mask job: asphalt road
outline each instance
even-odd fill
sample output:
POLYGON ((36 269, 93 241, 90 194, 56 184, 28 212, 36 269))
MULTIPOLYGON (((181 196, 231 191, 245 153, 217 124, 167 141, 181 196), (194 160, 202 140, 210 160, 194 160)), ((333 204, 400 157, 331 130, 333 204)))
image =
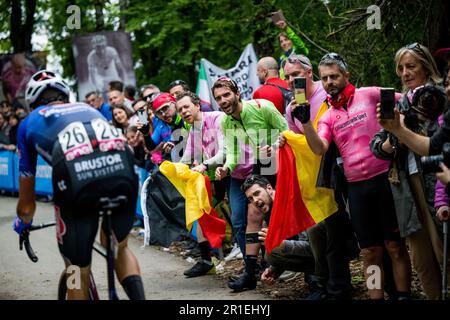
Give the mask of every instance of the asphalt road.
MULTIPOLYGON (((58 250, 54 228, 49 228, 33 232, 30 237, 31 243, 39 259, 37 263, 30 261, 24 251, 19 251, 18 235, 13 231, 11 225, 14 218, 17 198, 12 197, 0 196, 0 299, 23 299, 56 300, 58 279, 63 267, 63 262, 58 250)), ((216 275, 211 275, 188 279, 184 277, 183 271, 193 265, 180 257, 162 251, 155 247, 142 247, 142 242, 132 237, 129 245, 139 261, 147 300, 170 300, 174 299, 189 300, 259 300, 268 298, 253 291, 238 293, 232 293, 223 279, 216 275)), ((93 272, 101 298, 107 299, 106 286, 106 264, 104 259, 94 252, 93 257, 93 272)), ((48 222, 53 220, 53 206, 47 202, 38 204, 34 223, 48 222)), ((117 284, 119 297, 126 300, 126 296, 120 285, 117 284)))

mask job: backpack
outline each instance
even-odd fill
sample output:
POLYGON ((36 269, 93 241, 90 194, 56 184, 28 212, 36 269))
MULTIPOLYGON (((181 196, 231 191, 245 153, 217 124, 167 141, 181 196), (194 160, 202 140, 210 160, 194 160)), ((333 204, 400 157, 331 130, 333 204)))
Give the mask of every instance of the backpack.
POLYGON ((283 87, 270 83, 266 83, 266 85, 270 85, 276 87, 281 91, 283 98, 283 103, 284 113, 286 113, 287 108, 290 103, 291 102, 293 97, 293 93, 290 90, 286 89, 283 87))

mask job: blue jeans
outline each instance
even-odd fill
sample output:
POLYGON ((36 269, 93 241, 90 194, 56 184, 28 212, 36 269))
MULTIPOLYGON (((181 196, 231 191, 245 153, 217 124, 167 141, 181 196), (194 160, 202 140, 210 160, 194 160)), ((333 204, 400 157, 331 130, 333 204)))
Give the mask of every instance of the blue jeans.
POLYGON ((243 255, 245 256, 245 243, 246 245, 245 235, 247 223, 247 211, 248 201, 246 197, 244 192, 242 192, 240 188, 245 180, 237 179, 231 177, 230 182, 229 193, 231 212, 232 210, 231 218, 232 224, 235 240, 239 246, 243 255))

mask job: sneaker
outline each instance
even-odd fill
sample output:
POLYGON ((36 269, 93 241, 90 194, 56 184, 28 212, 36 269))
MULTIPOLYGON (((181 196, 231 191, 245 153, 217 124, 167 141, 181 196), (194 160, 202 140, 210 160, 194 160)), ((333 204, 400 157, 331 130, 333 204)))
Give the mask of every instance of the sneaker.
POLYGON ((197 242, 191 239, 189 239, 187 240, 181 241, 181 248, 184 250, 190 250, 196 247, 198 244, 197 242))
POLYGON ((237 259, 242 259, 243 257, 242 253, 240 249, 235 242, 231 251, 224 259, 225 262, 231 261, 237 259), (239 256, 240 254, 240 258, 236 258, 239 256))
POLYGON ((201 252, 199 247, 197 244, 197 246, 191 249, 189 249, 185 251, 187 256, 195 257, 199 257, 201 256, 201 252))
POLYGON ((286 282, 294 279, 298 277, 300 273, 291 271, 284 271, 279 277, 279 279, 286 282))
POLYGON ((303 299, 306 300, 325 300, 327 299, 327 295, 326 291, 321 288, 317 287, 311 288, 310 286, 310 292, 308 296, 303 299))
POLYGON ((256 288, 257 280, 255 276, 251 276, 246 272, 244 272, 243 276, 238 279, 233 281, 231 279, 228 283, 229 288, 234 290, 234 292, 241 292, 247 290, 253 290, 256 288))
POLYGON ((214 274, 215 272, 215 267, 213 263, 211 262, 206 262, 202 260, 196 263, 193 267, 185 271, 184 274, 187 278, 202 276, 208 274, 214 274))

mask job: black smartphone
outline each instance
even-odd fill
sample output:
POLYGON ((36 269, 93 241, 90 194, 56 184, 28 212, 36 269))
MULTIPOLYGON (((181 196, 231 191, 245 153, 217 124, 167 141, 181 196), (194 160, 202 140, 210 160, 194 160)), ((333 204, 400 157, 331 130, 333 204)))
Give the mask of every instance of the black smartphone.
POLYGON ((259 235, 259 233, 257 232, 254 232, 250 233, 246 233, 245 235, 246 239, 246 243, 249 244, 253 244, 263 242, 258 239, 259 235))
POLYGON ((297 104, 302 104, 306 103, 306 78, 302 77, 294 77, 294 90, 295 100, 297 104))
POLYGON ((275 24, 280 21, 285 21, 285 18, 282 11, 280 10, 276 11, 278 12, 273 12, 271 16, 272 22, 275 24))
POLYGON ((393 88, 381 88, 380 91, 380 102, 381 106, 380 107, 381 111, 380 118, 383 119, 394 119, 395 117, 394 109, 395 105, 395 89, 393 88))
POLYGON ((148 123, 148 117, 145 109, 138 109, 136 112, 136 113, 138 117, 140 122, 145 125, 146 124, 148 123))

